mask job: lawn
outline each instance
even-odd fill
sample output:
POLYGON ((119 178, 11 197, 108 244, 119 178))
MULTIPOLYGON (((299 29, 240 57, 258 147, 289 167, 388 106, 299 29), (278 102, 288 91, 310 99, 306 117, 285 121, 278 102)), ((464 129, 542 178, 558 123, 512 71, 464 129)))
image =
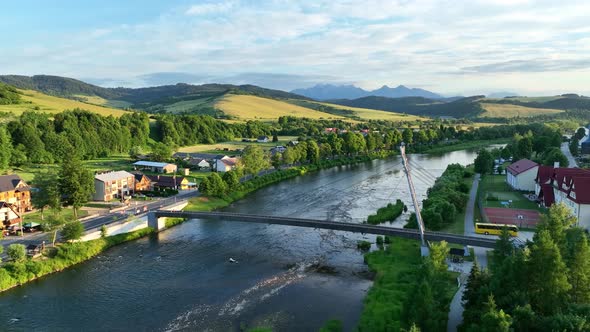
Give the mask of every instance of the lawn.
POLYGON ((505 181, 505 175, 486 175, 481 180, 479 186, 479 199, 482 200, 484 207, 495 207, 499 208, 504 207, 501 203, 503 201, 507 201, 512 200, 512 203, 508 206, 509 208, 524 209, 543 211, 543 208, 539 208, 537 204, 527 199, 521 192, 511 189, 505 181), (498 200, 490 200, 489 197, 494 197, 498 200))
MULTIPOLYGON (((34 212, 24 214, 23 218, 23 222, 33 222, 42 223, 43 221, 41 218, 41 211, 36 211, 34 212)), ((60 214, 67 220, 73 220, 74 216, 73 209, 69 207, 61 209, 60 214)), ((78 218, 84 217, 88 215, 88 211, 78 210, 78 218)), ((47 217, 51 215, 52 211, 46 210, 44 214, 44 218, 47 219, 47 217)))
POLYGON ((201 197, 194 197, 189 199, 189 204, 183 211, 212 211, 229 205, 229 203, 221 198, 207 197, 199 196, 201 197))

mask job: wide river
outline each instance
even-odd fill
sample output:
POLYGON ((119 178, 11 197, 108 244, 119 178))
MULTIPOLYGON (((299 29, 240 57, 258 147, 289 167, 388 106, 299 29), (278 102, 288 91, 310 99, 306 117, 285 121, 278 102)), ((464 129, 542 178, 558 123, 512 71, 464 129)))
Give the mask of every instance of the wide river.
MULTIPOLYGON (((316 331, 329 319, 340 319, 348 331, 355 327, 361 314, 363 299, 371 285, 361 253, 356 248, 357 239, 375 240, 373 236, 334 231, 249 223, 192 220, 158 234, 115 247, 96 258, 62 272, 0 294, 0 330, 17 331, 93 331, 98 330, 121 331, 237 331, 263 325, 281 331, 316 331), (228 263, 230 257, 238 260, 237 264, 228 263)), ((352 166, 332 168, 279 183, 260 190, 225 209, 232 212, 332 220, 358 223, 382 206, 399 198, 411 207, 407 184, 399 157, 352 166)), ((450 163, 470 164, 476 156, 475 151, 457 151, 437 156, 427 155, 410 155, 410 163, 424 168, 413 172, 416 189, 421 200, 433 182, 433 176, 439 176, 450 163)))

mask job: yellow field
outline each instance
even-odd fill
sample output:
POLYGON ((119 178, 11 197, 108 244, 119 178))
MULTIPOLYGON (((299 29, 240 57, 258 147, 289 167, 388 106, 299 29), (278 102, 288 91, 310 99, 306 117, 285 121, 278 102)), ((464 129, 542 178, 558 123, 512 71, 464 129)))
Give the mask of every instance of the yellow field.
POLYGON ((281 116, 287 116, 304 117, 314 119, 340 119, 345 120, 345 117, 330 114, 317 111, 307 108, 276 100, 247 95, 227 95, 219 100, 214 106, 221 110, 226 114, 237 118, 241 120, 247 120, 276 121, 281 116))
POLYGON ((501 118, 524 117, 529 117, 539 115, 547 115, 559 113, 563 112, 563 110, 552 109, 534 108, 527 107, 518 105, 504 104, 486 103, 481 103, 481 104, 485 111, 480 117, 496 117, 501 118))
POLYGON ((18 116, 27 110, 31 110, 39 112, 54 114, 62 112, 65 110, 72 110, 77 108, 100 114, 104 116, 112 115, 118 117, 129 112, 123 110, 88 104, 73 100, 51 96, 32 90, 18 90, 22 92, 21 98, 25 103, 14 105, 0 105, 0 112, 10 112, 18 116))
POLYGON ((417 116, 398 113, 384 111, 364 108, 352 107, 342 105, 320 102, 316 103, 319 104, 339 109, 345 110, 349 110, 354 112, 356 116, 366 120, 377 120, 400 121, 408 121, 423 120, 427 120, 427 118, 417 116))

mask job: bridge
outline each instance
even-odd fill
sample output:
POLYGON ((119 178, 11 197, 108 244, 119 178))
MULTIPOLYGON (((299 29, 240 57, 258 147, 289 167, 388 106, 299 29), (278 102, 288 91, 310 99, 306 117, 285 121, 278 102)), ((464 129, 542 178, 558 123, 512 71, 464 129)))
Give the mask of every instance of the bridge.
MULTIPOLYGON (((394 228, 367 224, 350 223, 321 220, 314 220, 297 218, 273 216, 267 216, 221 212, 200 212, 178 211, 156 210, 148 213, 148 225, 158 231, 165 228, 163 218, 168 217, 194 219, 206 219, 256 223, 261 223, 321 229, 326 229, 358 233, 399 237, 418 240, 421 240, 421 234, 419 230, 394 228)), ((495 239, 460 235, 438 232, 424 231, 424 239, 430 241, 445 241, 451 243, 479 247, 494 248, 496 241, 495 239)))

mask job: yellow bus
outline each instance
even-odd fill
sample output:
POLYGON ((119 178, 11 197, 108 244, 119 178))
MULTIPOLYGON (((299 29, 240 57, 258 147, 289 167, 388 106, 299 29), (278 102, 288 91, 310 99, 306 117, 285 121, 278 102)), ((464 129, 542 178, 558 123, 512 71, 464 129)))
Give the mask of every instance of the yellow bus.
POLYGON ((514 225, 506 224, 479 223, 475 223, 475 232, 479 234, 492 235, 501 235, 502 230, 505 226, 507 228, 511 236, 515 237, 518 236, 518 227, 514 225))

